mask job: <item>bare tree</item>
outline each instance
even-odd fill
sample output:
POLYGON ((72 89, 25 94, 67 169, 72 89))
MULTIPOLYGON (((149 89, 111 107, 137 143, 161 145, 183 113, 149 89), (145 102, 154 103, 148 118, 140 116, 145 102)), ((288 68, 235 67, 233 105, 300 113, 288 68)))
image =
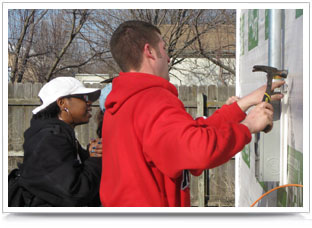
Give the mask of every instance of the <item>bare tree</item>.
POLYGON ((60 75, 73 75, 81 68, 85 66, 94 64, 93 60, 102 55, 105 51, 96 49, 90 46, 85 49, 82 44, 87 45, 89 41, 82 34, 83 27, 86 23, 92 10, 50 10, 47 15, 48 10, 11 10, 9 17, 9 47, 11 71, 11 82, 21 82, 25 77, 25 80, 40 81, 42 82, 50 80, 52 77, 60 75))
POLYGON ((9 52, 12 57, 11 72, 11 81, 14 82, 14 81, 21 82, 23 78, 25 71, 27 68, 27 64, 29 59, 40 55, 39 53, 35 54, 30 52, 33 45, 33 39, 36 29, 36 27, 40 22, 44 16, 49 10, 18 10, 14 13, 12 9, 9 13, 11 18, 15 15, 15 20, 19 20, 21 23, 12 23, 14 22, 9 23, 11 37, 9 37, 9 52), (20 31, 20 33, 17 32, 20 31))
POLYGON ((47 12, 49 10, 45 10, 40 14, 39 18, 35 21, 35 12, 33 15, 30 20, 30 24, 29 39, 26 45, 25 46, 25 52, 21 59, 21 64, 20 69, 18 73, 18 77, 17 82, 21 82, 23 78, 27 63, 29 59, 29 58, 34 57, 39 55, 37 54, 30 55, 30 51, 32 46, 35 29, 36 26, 44 16, 47 12))
MULTIPOLYGON (((108 10, 104 11, 100 10, 96 12, 96 17, 92 19, 97 28, 110 36, 120 23, 132 19, 146 21, 151 23, 159 27, 166 42, 169 56, 171 60, 169 68, 172 77, 180 77, 172 73, 178 71, 184 61, 191 58, 203 58, 208 60, 213 64, 220 67, 218 71, 218 78, 213 78, 213 81, 222 80, 223 84, 227 84, 228 80, 232 80, 235 76, 235 65, 233 66, 233 61, 226 61, 226 58, 235 58, 235 40, 232 35, 230 42, 224 42, 222 37, 219 45, 210 46, 211 40, 216 41, 217 35, 212 38, 211 34, 228 35, 225 33, 220 34, 224 29, 228 29, 228 25, 233 27, 235 32, 235 10, 210 10, 200 9, 196 10, 184 9, 131 9, 129 10, 108 10), (234 50, 232 53, 227 52, 229 49, 234 50), (104 13, 105 17, 102 16, 104 13)), ((117 65, 113 62, 111 58, 107 58, 103 61, 106 69, 109 68, 117 74, 120 70, 117 65)), ((202 78, 213 77, 209 74, 201 74, 197 75, 195 71, 191 72, 189 68, 182 73, 192 75, 202 78)), ((106 36, 104 39, 110 38, 106 36)), ((108 45, 108 42, 104 45, 108 45)))
MULTIPOLYGON (((229 72, 234 75, 235 75, 235 69, 234 69, 229 65, 225 64, 221 61, 220 60, 220 54, 221 56, 223 55, 222 51, 231 45, 235 47, 235 42, 227 43, 223 44, 220 42, 220 38, 218 37, 217 41, 219 42, 218 49, 213 51, 213 52, 217 54, 213 55, 212 55, 208 53, 205 51, 206 49, 204 45, 203 46, 202 38, 197 39, 198 46, 200 54, 207 59, 220 67, 220 68, 225 70, 229 72)), ((223 26, 223 24, 222 24, 214 22, 217 26, 219 24, 219 26, 215 28, 215 30, 222 29, 227 29, 230 24, 231 23, 227 23, 227 27, 223 26)), ((196 34, 200 34, 198 22, 197 18, 196 17, 195 24, 195 28, 196 34)), ((227 14, 223 13, 216 18, 216 20, 220 21, 220 19, 218 17, 222 16, 222 18, 227 14)), ((218 31, 216 31, 216 34, 218 34, 218 31)))
POLYGON ((73 16, 72 23, 72 27, 71 32, 67 41, 65 45, 62 49, 58 54, 51 67, 47 75, 47 80, 48 82, 51 78, 53 74, 53 73, 61 59, 73 41, 75 37, 80 31, 82 27, 86 21, 88 16, 88 10, 84 10, 81 12, 80 19, 78 25, 76 25, 78 10, 73 10, 72 14, 73 16))
POLYGON ((11 46, 14 51, 12 52, 13 56, 12 66, 11 73, 11 81, 14 82, 16 78, 16 76, 18 69, 19 61, 19 57, 24 39, 26 35, 28 29, 30 25, 33 20, 35 12, 35 10, 33 10, 29 13, 28 9, 26 12, 25 10, 25 17, 22 29, 20 35, 16 44, 11 44, 11 46))
POLYGON ((235 10, 182 9, 136 9, 112 10, 98 9, 96 10, 51 10, 47 12, 43 10, 13 10, 9 17, 9 34, 16 38, 9 39, 9 47, 13 57, 11 61, 12 73, 11 82, 26 80, 43 82, 57 76, 72 76, 78 73, 107 73, 111 75, 117 74, 120 70, 114 61, 109 50, 109 41, 114 30, 124 21, 134 19, 147 21, 159 27, 166 42, 169 56, 171 60, 169 68, 172 77, 180 78, 179 71, 188 77, 196 78, 204 83, 206 78, 210 78, 214 81, 219 81, 226 86, 235 76, 235 65, 233 60, 235 56, 235 35, 231 34, 235 29, 235 10), (202 59, 206 59, 210 71, 200 72, 197 70, 203 67, 202 59), (18 29, 12 22, 14 18, 19 24, 18 29), (21 20, 17 19, 19 13, 21 20))
POLYGON ((201 85, 207 84, 207 83, 227 85, 235 83, 235 10, 199 10, 188 22, 188 27, 185 28, 187 36, 185 35, 179 36, 180 42, 185 43, 192 43, 181 50, 179 47, 183 47, 181 44, 173 49, 178 53, 172 60, 172 66, 169 72, 171 76, 176 78, 173 82, 180 84, 184 82, 201 85))

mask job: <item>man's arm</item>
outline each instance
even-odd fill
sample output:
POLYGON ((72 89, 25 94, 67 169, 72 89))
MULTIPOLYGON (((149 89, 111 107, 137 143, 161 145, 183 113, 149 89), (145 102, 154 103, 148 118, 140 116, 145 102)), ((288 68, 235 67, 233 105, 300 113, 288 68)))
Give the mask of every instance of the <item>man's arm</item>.
MULTIPOLYGON (((260 103, 261 103, 264 93, 266 89, 266 84, 246 96, 242 98, 235 96, 230 97, 222 107, 214 112, 208 119, 203 118, 197 118, 196 120, 199 125, 203 125, 207 124, 218 127, 218 126, 225 121, 232 122, 236 122, 240 123, 244 120, 246 116, 245 112, 251 107, 260 103), (237 110, 233 113, 233 109, 239 109, 242 111, 237 110)), ((284 84, 283 80, 278 82, 274 82, 272 86, 272 90, 279 87, 284 84)), ((283 94, 276 94, 271 96, 272 100, 279 100, 283 98, 283 94)), ((253 127, 248 123, 252 129, 254 132, 254 127, 253 127)), ((258 112, 260 108, 258 108, 254 111, 258 110, 258 112)), ((263 106, 260 107, 264 108, 263 106)), ((254 118, 256 117, 251 117, 254 118)))
MULTIPOLYGON (((246 112, 251 106, 256 105, 257 105, 262 102, 263 97, 266 89, 266 85, 263 86, 259 88, 242 98, 237 101, 238 106, 240 107, 243 112, 246 112)), ((285 85, 285 81, 279 81, 272 83, 272 91, 276 88, 281 87, 284 83, 285 85)), ((283 98, 283 94, 275 94, 271 96, 271 100, 273 101, 275 100, 279 100, 283 98)))
POLYGON ((239 122, 232 122, 224 121, 223 114, 215 116, 214 120, 219 123, 218 126, 208 124, 209 118, 200 125, 185 110, 181 101, 171 93, 165 90, 152 89, 146 90, 142 98, 142 107, 136 107, 140 112, 136 113, 135 124, 138 134, 142 134, 142 146, 146 161, 153 164, 166 175, 170 177, 175 178, 180 175, 182 170, 201 170, 218 166, 226 162, 238 152, 242 150, 245 145, 251 141, 251 135, 248 128, 244 125, 240 123, 246 116, 235 103, 236 107, 225 107, 231 110, 227 110, 228 116, 233 116, 238 115, 234 112, 238 112, 244 116, 239 122), (218 118, 222 119, 219 122, 218 118))

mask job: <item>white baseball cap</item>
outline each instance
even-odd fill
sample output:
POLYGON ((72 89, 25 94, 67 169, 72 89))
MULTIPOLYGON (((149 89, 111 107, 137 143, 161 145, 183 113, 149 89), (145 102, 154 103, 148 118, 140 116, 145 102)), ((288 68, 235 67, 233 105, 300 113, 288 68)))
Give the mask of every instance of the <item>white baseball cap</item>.
POLYGON ((40 97, 42 101, 42 105, 41 105, 33 110, 32 113, 35 114, 44 109, 54 102, 59 98, 64 97, 69 95, 82 94, 88 94, 88 99, 93 102, 97 100, 100 96, 101 90, 96 88, 86 88, 80 81, 75 78, 71 77, 57 77, 44 85, 39 92, 38 96, 40 97))

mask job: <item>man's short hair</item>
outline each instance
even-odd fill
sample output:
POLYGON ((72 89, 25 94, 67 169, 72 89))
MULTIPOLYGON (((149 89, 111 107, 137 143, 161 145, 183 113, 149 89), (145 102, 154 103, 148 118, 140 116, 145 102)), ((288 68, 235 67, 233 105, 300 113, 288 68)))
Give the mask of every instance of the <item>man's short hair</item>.
POLYGON ((150 44, 152 48, 158 49, 157 45, 159 42, 159 37, 156 33, 161 34, 160 30, 155 26, 149 23, 142 21, 127 21, 119 25, 119 26, 114 32, 110 41, 110 50, 113 57, 123 72, 127 72, 131 70, 139 70, 141 66, 144 46, 146 43, 150 44))

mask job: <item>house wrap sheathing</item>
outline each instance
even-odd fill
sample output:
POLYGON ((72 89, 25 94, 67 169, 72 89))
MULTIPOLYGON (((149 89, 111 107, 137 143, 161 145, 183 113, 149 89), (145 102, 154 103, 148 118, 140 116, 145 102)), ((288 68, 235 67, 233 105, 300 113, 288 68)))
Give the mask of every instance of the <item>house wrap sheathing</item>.
MULTIPOLYGON (((279 12, 281 16, 281 27, 280 48, 274 49, 273 54, 280 50, 280 67, 288 71, 288 75, 286 81, 288 85, 280 90, 285 96, 281 102, 274 103, 274 129, 268 134, 261 133, 257 140, 257 135, 253 135, 252 140, 236 158, 236 206, 241 207, 248 207, 254 202, 263 194, 276 187, 287 184, 299 184, 303 185, 303 175, 308 174, 303 172, 304 158, 307 158, 309 151, 303 149, 303 85, 304 81, 303 70, 303 15, 304 11, 301 9, 286 9, 279 12)), ((239 74, 237 78, 237 92, 239 96, 244 96, 267 82, 266 72, 252 72, 253 65, 270 65, 269 58, 269 36, 269 21, 271 17, 271 11, 263 9, 245 9, 240 11, 239 18, 239 24, 240 50, 238 54, 239 60, 239 74)), ((299 187, 286 187, 273 192, 265 197, 256 204, 255 207, 303 207, 303 188, 299 187)))

